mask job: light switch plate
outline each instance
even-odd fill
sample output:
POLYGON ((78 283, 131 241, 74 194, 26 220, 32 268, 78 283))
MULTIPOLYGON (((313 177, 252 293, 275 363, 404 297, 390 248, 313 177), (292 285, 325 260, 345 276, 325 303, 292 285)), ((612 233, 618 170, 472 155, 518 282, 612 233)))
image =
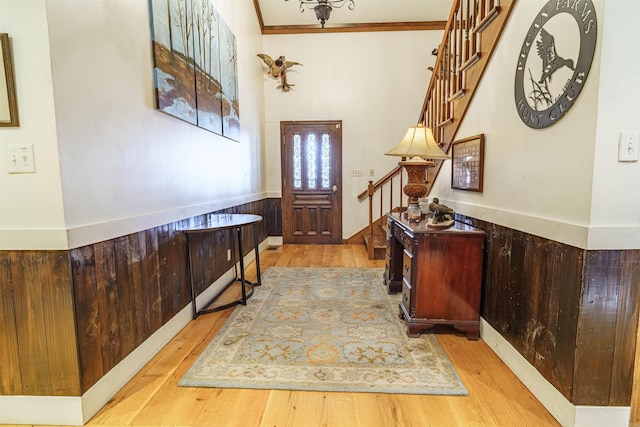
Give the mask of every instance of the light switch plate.
POLYGON ((618 162, 634 162, 639 160, 639 138, 640 132, 636 131, 622 131, 620 135, 618 151, 618 162))
POLYGON ((13 144, 7 146, 7 151, 8 171, 10 174, 27 173, 35 173, 35 165, 33 144, 13 144))

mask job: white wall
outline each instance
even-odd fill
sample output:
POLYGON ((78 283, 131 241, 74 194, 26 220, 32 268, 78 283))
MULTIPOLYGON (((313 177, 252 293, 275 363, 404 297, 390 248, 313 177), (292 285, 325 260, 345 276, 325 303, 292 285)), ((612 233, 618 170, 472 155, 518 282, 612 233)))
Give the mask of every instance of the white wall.
POLYGON ((450 162, 444 165, 431 193, 464 214, 583 248, 594 249, 615 249, 640 248, 640 163, 617 163, 617 134, 621 129, 640 129, 638 88, 640 35, 637 25, 638 3, 631 0, 607 1, 606 11, 602 0, 595 1, 598 23, 598 38, 595 55, 587 81, 578 99, 559 122, 545 129, 533 130, 520 121, 514 103, 514 81, 516 60, 526 32, 545 1, 524 0, 517 2, 472 103, 455 139, 484 133, 486 138, 485 152, 484 193, 474 193, 450 189, 450 162))
MULTIPOLYGON (((27 139, 36 145, 37 174, 15 177, 3 187, 2 202, 4 207, 11 193, 20 193, 20 209, 2 208, 1 229, 23 229, 11 241, 3 239, 0 248, 24 247, 19 237, 29 229, 38 229, 46 237, 54 213, 59 233, 68 237, 68 248, 111 238, 199 214, 264 197, 262 150, 263 91, 261 70, 255 62, 255 54, 262 50, 262 40, 252 0, 216 1, 215 6, 236 37, 238 47, 241 135, 238 143, 188 124, 155 110, 149 10, 148 1, 78 0, 37 0, 19 1, 2 0, 3 18, 13 23, 17 15, 27 27, 15 29, 18 81, 20 112, 25 124, 11 134, 11 141, 27 139), (58 166, 58 154, 46 155, 40 147, 45 138, 39 134, 26 135, 32 125, 29 120, 35 109, 28 101, 35 78, 25 74, 26 69, 41 68, 48 72, 48 53, 51 59, 51 81, 42 93, 32 93, 33 97, 50 101, 52 88, 55 102, 55 124, 51 105, 49 119, 48 145, 55 146, 55 128, 59 153, 60 175, 43 173, 58 166), (25 218, 22 212, 44 197, 53 199, 52 205, 58 212, 40 204, 37 211, 43 218, 25 218), (41 49, 36 51, 22 42, 23 37, 41 49), (29 180, 46 181, 46 186, 29 185, 29 180), (45 65, 32 63, 34 55, 45 65), (51 43, 49 53, 41 44, 51 43), (59 209, 64 204, 64 223, 59 209), (56 194, 51 188, 57 182, 56 194)), ((1 180, 8 180, 4 163, 0 168, 1 180)), ((40 248, 52 242, 40 241, 28 246, 40 248)))
POLYGON ((617 150, 621 131, 631 131, 640 132, 640 26, 640 3, 636 0, 616 0, 604 2, 604 29, 602 39, 602 56, 595 149, 596 153, 593 171, 593 187, 589 241, 589 247, 606 247, 611 238, 627 247, 640 248, 640 162, 630 163, 617 163, 617 150))
POLYGON ((0 0, 0 32, 9 33, 12 51, 20 127, 0 127, 0 249, 12 247, 40 247, 47 249, 67 246, 64 219, 52 83, 49 52, 49 40, 45 0, 0 0), (32 144, 34 149, 36 174, 8 174, 9 159, 9 147, 15 144, 32 144))
MULTIPOLYGON (((264 197, 281 195, 279 121, 343 119, 343 237, 349 237, 367 224, 368 206, 355 198, 371 177, 350 178, 351 169, 375 169, 375 181, 398 162, 384 155, 417 120, 435 57, 429 54, 441 39, 442 32, 392 32, 261 36, 251 0, 218 0, 215 5, 238 39, 242 139, 238 144, 155 111, 154 107, 148 3, 144 1, 76 0, 0 0, 0 26, 12 39, 21 127, 0 129, 0 249, 64 249, 137 231, 189 216, 264 197), (303 66, 292 69, 289 78, 296 88, 287 94, 276 90, 276 82, 266 78, 256 54, 262 52, 302 62, 303 66), (21 143, 35 145, 36 174, 8 175, 6 146, 21 143)), ((450 172, 446 164, 431 193, 469 215, 581 247, 598 248, 640 248, 640 163, 617 163, 618 131, 640 129, 639 85, 640 65, 639 2, 624 0, 596 1, 599 24, 598 48, 587 83, 575 105, 557 125, 538 131, 526 127, 517 117, 513 99, 514 64, 526 30, 545 1, 519 0, 457 137, 486 133, 485 191, 481 194, 450 190, 450 172)))
POLYGON ((343 238, 348 238, 368 224, 368 201, 358 202, 357 195, 366 189, 368 180, 376 181, 392 169, 399 159, 383 155, 400 141, 409 126, 416 125, 431 75, 427 68, 436 61, 431 52, 441 41, 443 31, 417 31, 412 32, 331 33, 320 34, 264 36, 264 53, 274 57, 284 55, 286 59, 299 62, 304 65, 291 68, 288 74, 288 81, 296 85, 291 92, 284 93, 277 89, 277 81, 265 76, 265 117, 267 176, 267 189, 272 197, 281 197, 280 122, 292 120, 342 120, 343 204, 343 238), (365 169, 365 177, 351 177, 351 169, 365 169), (369 169, 375 169, 375 176, 369 177, 369 169))

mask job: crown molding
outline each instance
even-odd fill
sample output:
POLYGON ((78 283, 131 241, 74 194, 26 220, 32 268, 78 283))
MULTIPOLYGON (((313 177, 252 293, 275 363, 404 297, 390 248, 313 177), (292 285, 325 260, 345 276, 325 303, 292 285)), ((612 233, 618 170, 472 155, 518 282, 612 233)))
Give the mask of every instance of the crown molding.
POLYGON ((443 21, 394 22, 370 23, 336 24, 326 24, 324 29, 317 25, 287 25, 265 26, 259 3, 259 0, 253 0, 259 25, 263 35, 301 34, 322 33, 368 32, 391 31, 413 31, 436 30, 444 30, 447 22, 443 21))

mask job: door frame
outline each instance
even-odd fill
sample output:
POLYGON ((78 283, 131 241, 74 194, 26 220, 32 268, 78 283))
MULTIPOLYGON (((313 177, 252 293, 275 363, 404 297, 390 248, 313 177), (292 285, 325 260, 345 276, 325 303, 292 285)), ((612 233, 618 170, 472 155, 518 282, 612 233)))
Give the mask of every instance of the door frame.
MULTIPOLYGON (((339 244, 343 243, 342 234, 343 227, 342 210, 342 120, 303 120, 299 121, 280 121, 280 128, 281 175, 281 196, 282 228, 283 244, 291 243, 291 232, 288 228, 285 220, 286 210, 285 202, 291 199, 286 196, 292 193, 286 188, 286 183, 288 178, 287 174, 290 170, 287 170, 288 161, 285 157, 286 148, 284 147, 285 141, 286 130, 288 126, 316 126, 320 125, 335 126, 337 137, 337 141, 332 141, 332 146, 338 151, 333 159, 332 165, 335 169, 335 183, 333 183, 337 188, 334 199, 333 208, 339 211, 332 216, 337 223, 333 225, 332 240, 331 244, 339 244)), ((327 242, 318 241, 319 244, 327 244, 327 242)), ((309 244, 314 244, 314 242, 309 242, 309 244)))

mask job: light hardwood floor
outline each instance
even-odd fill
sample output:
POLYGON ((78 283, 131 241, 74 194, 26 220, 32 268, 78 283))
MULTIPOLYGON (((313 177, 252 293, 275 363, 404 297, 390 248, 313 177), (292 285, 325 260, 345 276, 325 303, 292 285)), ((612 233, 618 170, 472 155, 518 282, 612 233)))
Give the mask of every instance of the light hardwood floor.
MULTIPOLYGON (((557 426, 555 420, 482 340, 468 341, 463 335, 453 332, 436 334, 469 392, 469 396, 436 396, 360 393, 276 391, 178 387, 177 382, 190 367, 231 313, 230 309, 222 312, 204 315, 191 322, 118 393, 87 425, 94 426, 303 426, 361 426, 365 427, 392 426, 557 426)), ((271 266, 384 267, 383 261, 369 261, 364 247, 359 245, 287 245, 261 252, 262 271, 271 266)), ((255 268, 253 263, 248 266, 248 279, 255 279, 255 268)))

